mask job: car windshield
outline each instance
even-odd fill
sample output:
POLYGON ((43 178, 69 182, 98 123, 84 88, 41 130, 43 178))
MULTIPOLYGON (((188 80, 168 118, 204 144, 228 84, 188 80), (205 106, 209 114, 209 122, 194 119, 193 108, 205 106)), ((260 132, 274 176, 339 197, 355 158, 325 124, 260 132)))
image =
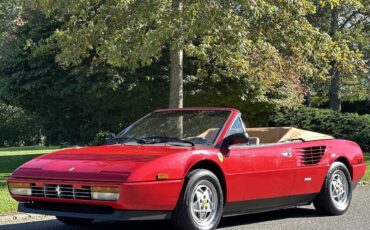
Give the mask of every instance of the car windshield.
POLYGON ((139 143, 154 143, 173 142, 175 141, 184 143, 197 144, 204 144, 209 145, 214 143, 219 133, 224 125, 230 114, 230 111, 222 110, 175 110, 171 111, 162 111, 154 112, 137 121, 128 127, 115 137, 117 139, 135 141, 139 143))

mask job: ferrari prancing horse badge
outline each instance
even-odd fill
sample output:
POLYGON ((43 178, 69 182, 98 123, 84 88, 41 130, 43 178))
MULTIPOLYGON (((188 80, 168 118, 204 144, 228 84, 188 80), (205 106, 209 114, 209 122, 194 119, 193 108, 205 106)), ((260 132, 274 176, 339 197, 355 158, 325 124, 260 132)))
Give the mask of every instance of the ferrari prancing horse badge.
POLYGON ((223 154, 219 152, 217 155, 219 160, 221 161, 219 162, 223 162, 224 160, 223 154))

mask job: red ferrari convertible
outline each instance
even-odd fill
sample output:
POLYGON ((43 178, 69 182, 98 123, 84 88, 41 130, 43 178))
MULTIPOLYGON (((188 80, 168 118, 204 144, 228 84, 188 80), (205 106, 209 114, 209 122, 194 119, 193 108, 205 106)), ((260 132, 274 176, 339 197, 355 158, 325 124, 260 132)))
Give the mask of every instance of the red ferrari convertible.
POLYGON ((41 156, 19 167, 8 180, 9 191, 13 198, 19 202, 19 211, 23 212, 53 215, 62 222, 68 224, 88 224, 98 219, 117 220, 147 220, 172 219, 177 229, 215 229, 223 216, 239 215, 299 206, 313 203, 319 212, 328 215, 340 215, 346 212, 350 205, 353 188, 364 175, 366 167, 362 151, 356 143, 345 140, 339 140, 327 135, 288 127, 272 128, 246 128, 238 110, 227 108, 186 108, 182 109, 163 109, 155 111, 135 122, 102 146, 68 149, 41 156))

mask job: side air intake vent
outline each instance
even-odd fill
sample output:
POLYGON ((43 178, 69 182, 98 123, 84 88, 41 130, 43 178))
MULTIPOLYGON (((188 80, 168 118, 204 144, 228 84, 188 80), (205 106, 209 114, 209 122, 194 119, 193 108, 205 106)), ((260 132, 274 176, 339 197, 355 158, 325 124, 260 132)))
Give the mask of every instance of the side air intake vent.
POLYGON ((318 164, 321 160, 326 150, 326 146, 313 146, 315 147, 310 147, 299 149, 296 150, 297 156, 300 161, 301 161, 301 165, 313 165, 318 164))

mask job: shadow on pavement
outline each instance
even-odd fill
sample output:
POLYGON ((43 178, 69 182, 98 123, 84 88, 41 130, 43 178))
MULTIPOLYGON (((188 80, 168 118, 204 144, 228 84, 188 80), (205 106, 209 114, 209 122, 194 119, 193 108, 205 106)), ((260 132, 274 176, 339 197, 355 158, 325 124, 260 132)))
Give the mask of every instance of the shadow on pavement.
POLYGON ((316 210, 308 208, 295 208, 291 209, 287 209, 275 211, 259 213, 257 214, 242 215, 233 217, 223 218, 218 228, 223 228, 240 226, 244 225, 255 224, 261 222, 265 222, 284 219, 300 218, 309 217, 320 217, 319 213, 316 210))
MULTIPOLYGON (((88 226, 67 226, 56 220, 47 220, 45 221, 38 221, 23 223, 17 223, 5 225, 0 225, 0 230, 47 230, 51 229, 56 230, 71 230, 76 229, 87 230, 110 229, 108 230, 123 229, 133 229, 137 230, 146 229, 155 229, 168 230, 172 229, 170 221, 156 221, 134 222, 97 222, 88 226)), ((234 217, 223 218, 219 226, 221 228, 235 227, 255 224, 261 222, 266 222, 281 219, 312 217, 319 217, 318 213, 315 210, 307 208, 293 208, 295 209, 290 209, 270 212, 238 216, 234 217)))

